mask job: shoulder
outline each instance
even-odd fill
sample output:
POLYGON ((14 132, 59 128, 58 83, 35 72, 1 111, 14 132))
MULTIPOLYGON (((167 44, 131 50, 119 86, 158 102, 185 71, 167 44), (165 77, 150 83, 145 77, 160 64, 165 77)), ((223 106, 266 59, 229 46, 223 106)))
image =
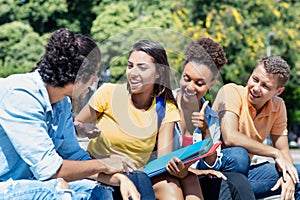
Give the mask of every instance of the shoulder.
POLYGON ((121 90, 126 90, 126 84, 119 84, 109 83, 105 83, 103 84, 97 89, 95 93, 97 94, 95 95, 99 95, 112 94, 116 89, 121 90))
POLYGON ((239 99, 240 98, 245 97, 247 94, 247 88, 245 86, 239 85, 232 83, 230 83, 223 86, 222 86, 217 95, 216 99, 219 100, 223 100, 227 99, 228 101, 230 98, 230 101, 239 99))
POLYGON ((271 99, 272 109, 275 113, 276 112, 281 109, 286 109, 284 100, 280 97, 276 96, 271 99))
POLYGON ((221 89, 227 91, 225 92, 230 92, 230 91, 234 92, 235 91, 239 93, 240 93, 244 92, 246 88, 244 86, 235 84, 236 83, 227 83, 229 84, 225 84, 221 89))
POLYGON ((8 96, 11 96, 16 102, 15 95, 19 96, 18 97, 18 98, 23 100, 28 99, 29 102, 33 101, 38 101, 42 103, 42 104, 46 104, 49 100, 48 93, 47 91, 44 83, 38 72, 31 72, 33 73, 19 74, 15 74, 3 79, 1 79, 1 86, 0 93, 2 97, 7 97, 6 101, 10 101, 8 96))

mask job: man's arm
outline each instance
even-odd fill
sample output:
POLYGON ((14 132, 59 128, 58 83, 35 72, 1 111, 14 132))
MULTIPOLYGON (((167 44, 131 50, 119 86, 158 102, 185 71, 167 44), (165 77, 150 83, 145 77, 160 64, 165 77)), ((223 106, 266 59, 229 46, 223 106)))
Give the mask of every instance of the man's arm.
POLYGON ((274 147, 261 143, 250 138, 243 134, 239 133, 238 126, 239 121, 238 117, 235 113, 228 111, 219 112, 221 130, 222 134, 223 140, 226 146, 239 146, 243 147, 250 153, 256 155, 264 156, 273 158, 281 171, 282 171, 284 180, 285 180, 288 172, 295 183, 299 182, 299 178, 291 160, 290 156, 286 157, 288 155, 287 150, 284 144, 284 138, 274 141, 276 145, 274 147))
POLYGON ((67 181, 73 181, 92 176, 92 175, 100 173, 111 174, 115 173, 120 172, 123 170, 123 164, 121 160, 120 161, 120 162, 115 164, 113 168, 111 167, 107 167, 104 163, 99 160, 93 159, 94 160, 79 161, 67 160, 63 160, 63 164, 62 165, 59 169, 56 174, 51 177, 54 178, 63 178, 67 181))
POLYGON ((272 147, 259 142, 243 134, 239 133, 239 118, 235 113, 228 111, 224 111, 220 113, 219 112, 221 130, 222 134, 223 141, 226 146, 241 146, 245 148, 249 153, 262 156, 271 157, 275 159, 280 154, 279 150, 272 147))

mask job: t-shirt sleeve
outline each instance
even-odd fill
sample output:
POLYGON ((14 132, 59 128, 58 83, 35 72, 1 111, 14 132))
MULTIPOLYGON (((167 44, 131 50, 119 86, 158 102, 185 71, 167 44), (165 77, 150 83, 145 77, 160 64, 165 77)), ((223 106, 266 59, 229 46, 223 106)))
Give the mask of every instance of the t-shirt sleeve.
POLYGON ((226 84, 228 85, 224 85, 219 91, 213 104, 212 108, 218 113, 220 113, 224 111, 229 111, 234 113, 238 115, 240 114, 240 112, 242 104, 242 96, 237 87, 235 84, 226 84))
POLYGON ((270 132, 270 134, 275 135, 288 135, 287 126, 287 116, 286 107, 284 101, 280 98, 275 98, 274 101, 276 101, 276 106, 278 106, 278 111, 276 112, 276 116, 277 116, 273 124, 273 126, 270 132))
POLYGON ((162 122, 162 124, 165 123, 171 122, 175 122, 180 121, 180 118, 179 111, 175 104, 169 101, 166 101, 166 113, 164 118, 162 122))
POLYGON ((102 113, 107 108, 109 100, 110 102, 111 100, 110 95, 113 89, 112 84, 106 83, 105 83, 97 89, 95 93, 93 94, 88 103, 92 108, 98 112, 102 113))

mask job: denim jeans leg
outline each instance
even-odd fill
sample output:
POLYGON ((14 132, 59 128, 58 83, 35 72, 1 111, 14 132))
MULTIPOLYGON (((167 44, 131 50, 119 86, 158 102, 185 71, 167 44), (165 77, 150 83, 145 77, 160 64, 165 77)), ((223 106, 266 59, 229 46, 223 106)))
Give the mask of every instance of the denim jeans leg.
POLYGON ((65 194, 71 196, 72 192, 69 190, 63 191, 65 190, 57 189, 57 181, 60 179, 53 179, 48 181, 28 180, 13 180, 9 180, 4 182, 0 182, 0 199, 3 200, 22 200, 26 199, 35 200, 41 199, 54 200, 60 200, 65 199, 65 194))
MULTIPOLYGON (((299 183, 295 185, 295 200, 300 200, 300 183, 299 183)), ((298 176, 299 178, 300 176, 300 164, 296 164, 294 165, 297 170, 298 176)))
POLYGON ((276 168, 274 163, 264 162, 263 163, 255 164, 256 165, 251 165, 249 170, 248 179, 252 188, 256 198, 264 198, 269 196, 276 195, 281 193, 280 189, 279 189, 275 191, 271 191, 271 189, 276 183, 280 177, 280 175, 276 168))
POLYGON ((221 151, 223 155, 222 160, 222 164, 220 170, 220 171, 225 172, 236 172, 244 174, 247 178, 250 164, 250 158, 248 154, 247 150, 241 147, 232 147, 224 149, 221 151))
POLYGON ((141 196, 141 200, 150 200, 155 199, 155 196, 151 181, 149 177, 144 172, 140 171, 136 171, 136 172, 128 174, 129 179, 134 183, 141 196))
POLYGON ((87 179, 84 179, 76 181, 70 182, 69 183, 70 187, 74 192, 73 197, 72 195, 72 200, 89 200, 87 199, 96 200, 104 200, 102 199, 109 200, 113 200, 112 194, 112 190, 113 191, 111 187, 102 185, 97 182, 97 181, 87 179))

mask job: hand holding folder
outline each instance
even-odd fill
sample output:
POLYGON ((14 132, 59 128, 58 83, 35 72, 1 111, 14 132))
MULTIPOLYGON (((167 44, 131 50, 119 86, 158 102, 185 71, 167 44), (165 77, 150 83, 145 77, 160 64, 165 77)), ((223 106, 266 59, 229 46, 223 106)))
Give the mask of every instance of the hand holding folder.
POLYGON ((145 166, 144 171, 148 176, 152 177, 156 175, 160 174, 166 171, 166 166, 170 160, 174 157, 176 157, 186 164, 188 164, 196 161, 202 158, 213 154, 221 143, 222 142, 214 144, 211 138, 207 138, 207 139, 197 142, 193 144, 177 150, 168 154, 158 158, 150 162, 145 166))

